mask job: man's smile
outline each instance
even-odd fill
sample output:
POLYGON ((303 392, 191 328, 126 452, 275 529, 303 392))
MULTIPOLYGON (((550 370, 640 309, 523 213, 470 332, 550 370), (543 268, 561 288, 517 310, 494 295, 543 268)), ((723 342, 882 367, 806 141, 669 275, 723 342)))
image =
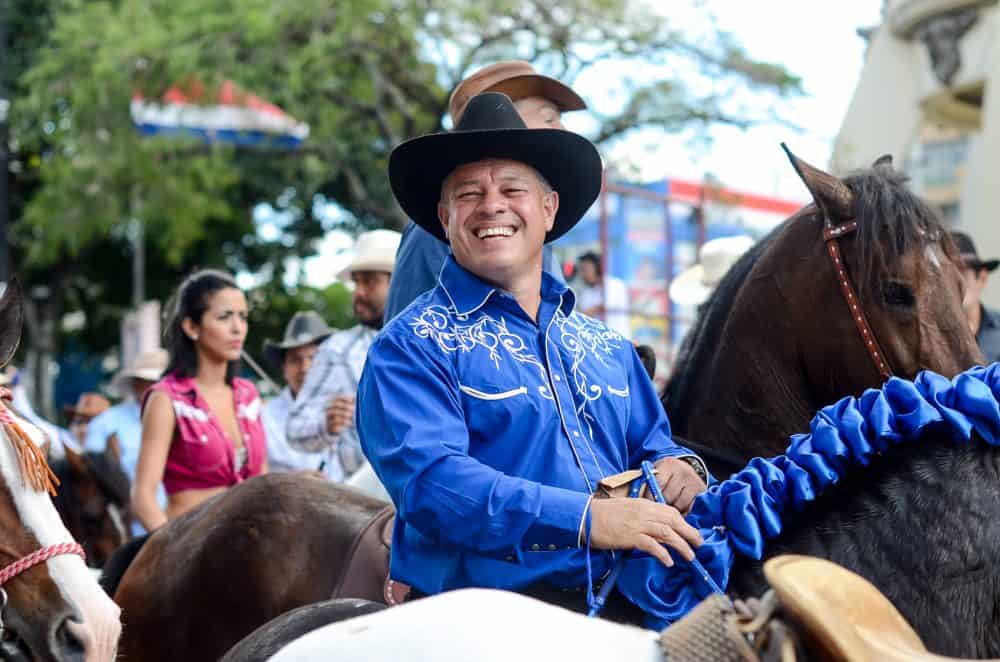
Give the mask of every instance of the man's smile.
POLYGON ((475 234, 479 240, 497 240, 513 236, 517 232, 517 228, 510 226, 486 226, 478 229, 475 234))

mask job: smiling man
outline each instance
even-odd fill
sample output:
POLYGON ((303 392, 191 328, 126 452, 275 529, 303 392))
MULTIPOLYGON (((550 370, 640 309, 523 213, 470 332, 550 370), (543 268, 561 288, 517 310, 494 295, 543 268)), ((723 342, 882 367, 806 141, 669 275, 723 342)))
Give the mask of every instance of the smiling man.
MULTIPOLYGON (((595 583, 614 563, 609 550, 641 550, 670 565, 674 562, 664 544, 686 559, 701 539, 680 515, 705 488, 703 463, 671 439, 669 425, 654 389, 630 343, 605 325, 576 311, 574 294, 541 269, 543 246, 573 228, 595 199, 601 187, 602 165, 595 147, 581 136, 559 129, 527 129, 508 96, 489 92, 473 98, 455 131, 421 137, 398 146, 390 158, 390 180, 395 196, 409 217, 452 249, 434 289, 421 296, 388 324, 372 345, 359 389, 358 422, 362 447, 398 508, 392 548, 391 575, 424 595, 470 586, 511 589, 578 610, 586 609, 581 589, 587 585, 588 553, 595 583), (671 506, 624 498, 591 499, 601 479, 638 466, 643 459, 653 461, 671 506)), ((620 620, 639 621, 639 616, 623 596, 613 593, 604 614, 620 620)))

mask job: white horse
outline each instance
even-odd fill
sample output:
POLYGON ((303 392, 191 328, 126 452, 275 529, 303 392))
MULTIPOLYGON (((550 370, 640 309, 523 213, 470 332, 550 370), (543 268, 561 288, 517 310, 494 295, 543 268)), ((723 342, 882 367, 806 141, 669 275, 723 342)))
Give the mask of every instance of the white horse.
POLYGON ((513 660, 626 660, 630 662, 663 662, 657 632, 583 616, 516 593, 484 589, 466 589, 446 593, 382 611, 327 625, 294 640, 269 659, 273 662, 375 662, 405 660, 409 662, 509 662, 513 660))
MULTIPOLYGON (((0 617, 4 626, 15 632, 23 655, 25 648, 30 659, 60 662, 64 660, 84 660, 88 662, 114 662, 121 630, 120 610, 100 587, 82 559, 82 550, 69 534, 58 514, 47 491, 51 474, 39 449, 45 438, 40 429, 18 417, 0 402, 0 589, 0 617)), ((16 350, 21 330, 21 292, 15 281, 6 288, 0 303, 0 366, 5 365, 16 350)))

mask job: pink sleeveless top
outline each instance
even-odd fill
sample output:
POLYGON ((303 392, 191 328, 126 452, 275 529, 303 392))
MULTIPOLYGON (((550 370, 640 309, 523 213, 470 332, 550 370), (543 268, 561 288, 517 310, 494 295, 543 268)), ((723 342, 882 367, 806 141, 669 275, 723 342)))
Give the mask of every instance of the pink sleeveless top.
POLYGON ((243 438, 246 458, 240 458, 217 418, 197 389, 193 378, 183 378, 170 374, 151 387, 145 397, 155 390, 166 393, 170 398, 174 409, 176 425, 174 438, 169 451, 162 481, 167 495, 189 489, 202 489, 232 486, 261 472, 266 456, 266 439, 261 416, 262 404, 255 386, 248 380, 234 377, 232 386, 237 419, 243 438))

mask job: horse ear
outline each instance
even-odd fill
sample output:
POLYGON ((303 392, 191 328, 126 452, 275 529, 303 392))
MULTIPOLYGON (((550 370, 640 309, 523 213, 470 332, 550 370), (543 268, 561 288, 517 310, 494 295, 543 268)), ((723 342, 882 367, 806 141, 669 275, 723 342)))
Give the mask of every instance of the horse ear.
POLYGON ((65 459, 74 476, 80 477, 87 474, 87 467, 82 455, 67 445, 64 444, 65 459))
POLYGON ((885 154, 881 156, 874 162, 873 167, 875 169, 892 169, 893 165, 893 158, 891 154, 885 154))
POLYGON ((793 167, 804 183, 812 196, 815 203, 826 216, 829 222, 834 223, 853 218, 854 197, 849 187, 838 178, 805 162, 792 153, 785 143, 780 144, 788 157, 793 167))
POLYGON ((23 317, 22 292, 20 284, 16 277, 11 277, 0 300, 0 369, 10 362, 17 350, 21 336, 23 317))

